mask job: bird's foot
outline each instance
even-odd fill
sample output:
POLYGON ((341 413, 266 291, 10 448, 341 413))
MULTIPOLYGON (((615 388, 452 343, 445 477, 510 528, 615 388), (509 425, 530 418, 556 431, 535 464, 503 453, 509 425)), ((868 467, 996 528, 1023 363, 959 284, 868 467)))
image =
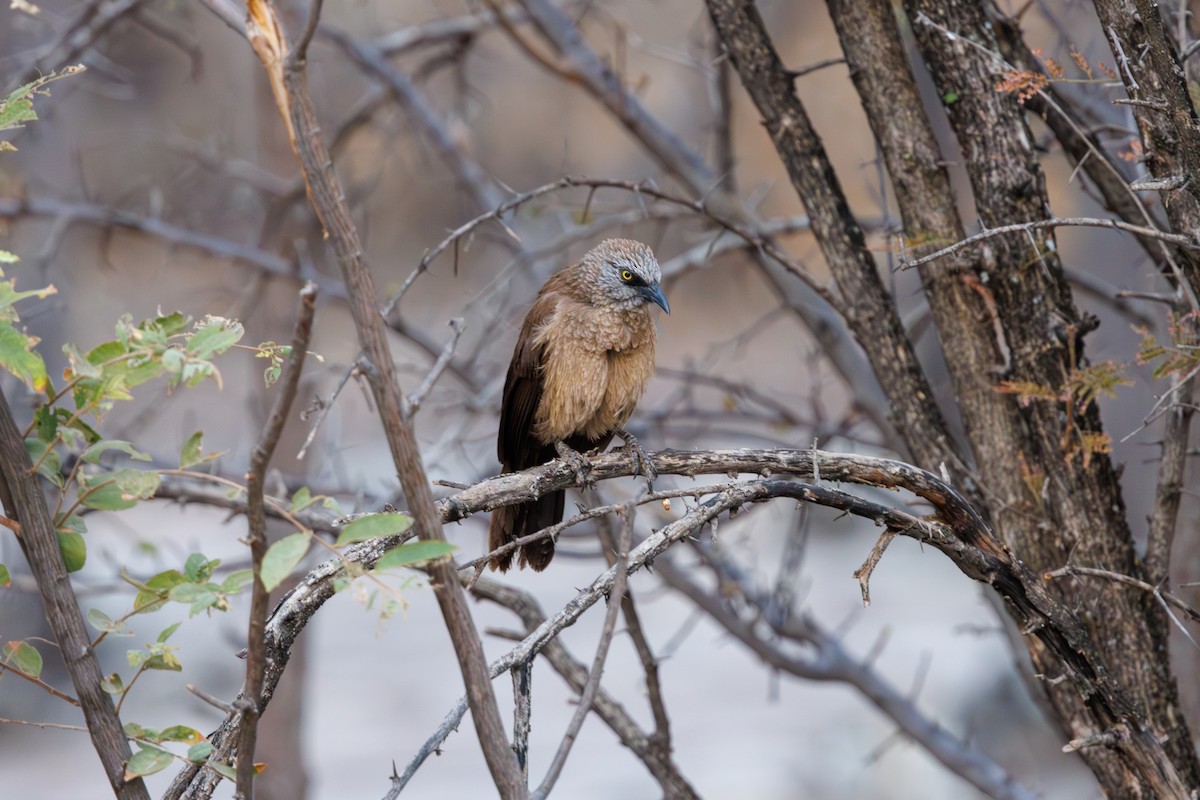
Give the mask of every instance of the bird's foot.
POLYGON ((594 487, 595 483, 591 476, 593 468, 591 462, 582 454, 572 448, 564 442, 560 441, 555 443, 555 448, 561 460, 572 468, 580 487, 586 489, 594 487))
POLYGON ((652 483, 659 476, 651 460, 641 446, 637 438, 627 431, 618 429, 615 433, 625 441, 624 450, 633 457, 634 465, 634 477, 640 474, 645 477, 648 488, 652 489, 652 483))

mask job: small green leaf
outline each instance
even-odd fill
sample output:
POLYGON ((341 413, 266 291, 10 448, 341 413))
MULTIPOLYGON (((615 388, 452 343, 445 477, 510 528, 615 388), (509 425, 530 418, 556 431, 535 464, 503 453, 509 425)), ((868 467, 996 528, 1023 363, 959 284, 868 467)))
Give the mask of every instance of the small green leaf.
POLYGON ((93 608, 88 610, 87 615, 87 620, 93 627, 102 632, 111 629, 113 622, 111 618, 105 613, 97 609, 93 608))
POLYGON ((63 344, 62 352, 68 357, 69 371, 69 376, 96 379, 101 378, 103 373, 98 365, 89 360, 88 356, 79 350, 77 346, 71 343, 63 344))
POLYGON ((219 458, 226 451, 217 451, 207 454, 202 454, 203 431, 196 431, 183 446, 180 457, 180 468, 184 469, 219 458))
POLYGON ((251 584, 253 580, 253 572, 249 569, 245 569, 235 571, 226 576, 220 585, 220 592, 223 594, 236 594, 251 584))
POLYGON ((165 643, 176 631, 183 623, 177 622, 164 629, 157 637, 156 642, 160 644, 165 643))
POLYGON ((168 591, 176 585, 187 581, 184 575, 178 571, 171 569, 155 575, 139 587, 139 591, 134 603, 134 607, 139 613, 158 610, 166 601, 168 591))
POLYGON ((220 559, 209 560, 203 554, 197 553, 193 553, 187 558, 184 571, 190 581, 197 582, 207 582, 215 570, 221 564, 220 559))
POLYGON ((39 652, 25 641, 9 641, 4 648, 4 661, 10 664, 17 670, 26 675, 36 678, 40 676, 43 668, 43 661, 39 652))
POLYGON ((203 735, 198 731, 190 727, 181 725, 175 725, 167 728, 162 731, 160 737, 160 741, 170 741, 193 744, 200 742, 204 739, 203 735))
POLYGON ((412 518, 405 514, 395 513, 378 513, 358 518, 344 527, 338 537, 335 546, 340 546, 368 539, 399 534, 408 530, 413 524, 412 518))
POLYGON ((169 751, 151 747, 145 747, 130 758, 126 765, 124 778, 128 780, 156 773, 164 769, 172 763, 174 757, 169 751))
POLYGON ((79 479, 81 490, 81 498, 84 505, 97 510, 120 510, 134 507, 139 500, 148 499, 153 496, 160 483, 160 476, 155 472, 124 469, 96 475, 81 475, 79 479))
POLYGON ((307 552, 311 536, 310 532, 300 532, 285 537, 271 545, 264 557, 261 569, 260 578, 265 588, 270 591, 277 587, 291 572, 307 552))
POLYGON ((13 326, 11 322, 0 318, 0 367, 11 373, 35 391, 42 392, 49 383, 45 365, 41 356, 32 349, 39 342, 36 337, 26 335, 13 326))
POLYGON ((234 345, 242 338, 244 331, 242 325, 234 321, 216 317, 210 317, 202 323, 187 341, 187 353, 195 358, 207 359, 224 352, 234 345))
POLYGON ((205 740, 192 745, 187 751, 186 758, 193 763, 203 763, 212 753, 215 748, 209 741, 205 740))
POLYGON ((68 572, 75 572, 81 569, 86 562, 86 543, 84 537, 77 532, 60 530, 56 532, 60 550, 62 554, 66 568, 68 572))
POLYGON ((212 762, 206 765, 228 780, 236 782, 237 778, 236 769, 229 764, 222 762, 212 762))
POLYGON ((51 445, 56 439, 59 428, 59 418, 55 408, 49 405, 43 405, 34 412, 35 428, 37 435, 37 439, 51 445))
POLYGON ((64 519, 60 513, 55 519, 55 526, 57 530, 64 532, 73 532, 82 534, 87 532, 86 524, 83 518, 77 514, 73 513, 68 516, 64 519))
POLYGON ((129 442, 118 440, 101 440, 84 450, 80 457, 85 463, 98 463, 103 453, 109 450, 116 450, 130 456, 133 460, 144 461, 151 461, 150 455, 137 450, 129 442))
POLYGON ((178 310, 168 315, 160 316, 151 321, 145 321, 139 327, 144 331, 156 331, 164 337, 170 337, 183 332, 191 320, 191 318, 178 310))
POLYGON ((146 729, 138 723, 130 722, 123 723, 122 729, 127 737, 133 739, 140 739, 146 737, 146 729))
POLYGON ((11 577, 8 569, 5 564, 0 563, 0 588, 8 588, 11 584, 11 577))
POLYGON ((200 462, 202 449, 203 431, 198 430, 186 441, 181 451, 179 465, 180 469, 185 469, 200 462))
POLYGON ((114 695, 119 695, 123 693, 125 689, 122 678, 119 673, 113 672, 103 678, 101 684, 102 690, 106 693, 114 695))
POLYGON ((202 597, 207 596, 215 598, 213 592, 209 589, 207 585, 191 583, 182 583, 172 588, 168 594, 169 599, 175 602, 186 603, 190 604, 202 597))
POLYGON ((310 505, 314 502, 310 489, 306 486, 301 486, 293 495, 291 499, 291 511, 296 512, 310 505))
POLYGON ((957 92, 951 91, 947 91, 942 96, 943 103, 946 105, 951 105, 959 100, 959 96, 957 92))
POLYGON ((83 72, 86 67, 76 64, 40 77, 29 83, 23 85, 11 93, 0 102, 0 130, 22 127, 24 123, 36 120, 37 116, 33 108, 33 99, 39 95, 49 95, 43 87, 53 81, 83 72))
POLYGON ((87 619, 90 624, 100 632, 121 635, 132 635, 123 622, 112 620, 107 614, 96 608, 88 609, 87 615, 87 619))
POLYGON ((37 466, 37 473, 61 488, 65 485, 61 469, 61 457, 53 443, 47 442, 39 438, 29 438, 24 440, 26 450, 32 463, 37 466))
MULTIPOLYGON (((23 291, 16 291, 14 281, 0 281, 0 311, 8 308, 21 300, 33 297, 42 299, 58 293, 53 284, 40 289, 23 291)), ((3 318, 12 319, 8 316, 3 318)), ((0 276, 4 275, 0 271, 0 276)))
POLYGON ((144 662, 146 669, 169 671, 182 671, 182 664, 174 654, 170 652, 165 652, 150 655, 144 662))
POLYGON ((457 547, 447 542, 435 541, 417 541, 402 544, 384 554, 376 563, 375 570, 384 570, 398 567, 411 566, 448 557, 457 547))

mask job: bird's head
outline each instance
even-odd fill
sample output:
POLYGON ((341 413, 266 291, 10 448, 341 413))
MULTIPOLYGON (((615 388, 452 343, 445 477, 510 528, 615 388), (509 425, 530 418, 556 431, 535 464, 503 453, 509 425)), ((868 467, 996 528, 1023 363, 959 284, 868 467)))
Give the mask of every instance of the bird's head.
POLYGON ((651 249, 643 243, 627 239, 607 239, 588 252, 582 259, 582 266, 592 279, 589 283, 593 294, 592 303, 624 309, 638 308, 650 303, 656 304, 669 314, 670 308, 660 286, 661 273, 659 265, 651 249))

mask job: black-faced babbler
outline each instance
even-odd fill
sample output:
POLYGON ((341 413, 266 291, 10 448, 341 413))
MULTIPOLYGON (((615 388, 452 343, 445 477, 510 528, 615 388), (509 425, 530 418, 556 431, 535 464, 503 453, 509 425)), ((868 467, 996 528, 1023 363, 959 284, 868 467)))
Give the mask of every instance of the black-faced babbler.
MULTIPOLYGON (((504 472, 514 472, 545 463, 558 455, 568 456, 606 447, 615 433, 635 450, 644 471, 650 468, 635 440, 623 429, 654 370, 656 331, 651 309, 654 304, 671 313, 660 286, 660 268, 649 246, 629 239, 608 239, 591 249, 579 262, 549 277, 524 321, 507 375, 503 396, 497 451, 504 472)), ((527 503, 495 509, 491 519, 488 546, 492 550, 561 521, 566 494, 559 490, 527 503)), ((541 572, 551 561, 555 548, 554 539, 547 537, 519 548, 519 564, 541 572)), ((513 550, 490 560, 490 567, 505 571, 512 565, 513 550)))

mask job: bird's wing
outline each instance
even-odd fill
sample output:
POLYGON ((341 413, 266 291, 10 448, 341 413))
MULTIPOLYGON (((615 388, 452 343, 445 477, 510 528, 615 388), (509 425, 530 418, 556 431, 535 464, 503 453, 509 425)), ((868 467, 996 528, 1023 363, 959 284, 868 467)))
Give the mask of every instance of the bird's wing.
POLYGON ((536 440, 533 433, 535 415, 543 393, 543 375, 544 345, 536 343, 535 333, 554 311, 557 303, 555 294, 542 293, 524 320, 507 376, 503 394, 497 449, 498 458, 506 471, 522 470, 542 463, 549 457, 544 454, 546 446, 536 440))

